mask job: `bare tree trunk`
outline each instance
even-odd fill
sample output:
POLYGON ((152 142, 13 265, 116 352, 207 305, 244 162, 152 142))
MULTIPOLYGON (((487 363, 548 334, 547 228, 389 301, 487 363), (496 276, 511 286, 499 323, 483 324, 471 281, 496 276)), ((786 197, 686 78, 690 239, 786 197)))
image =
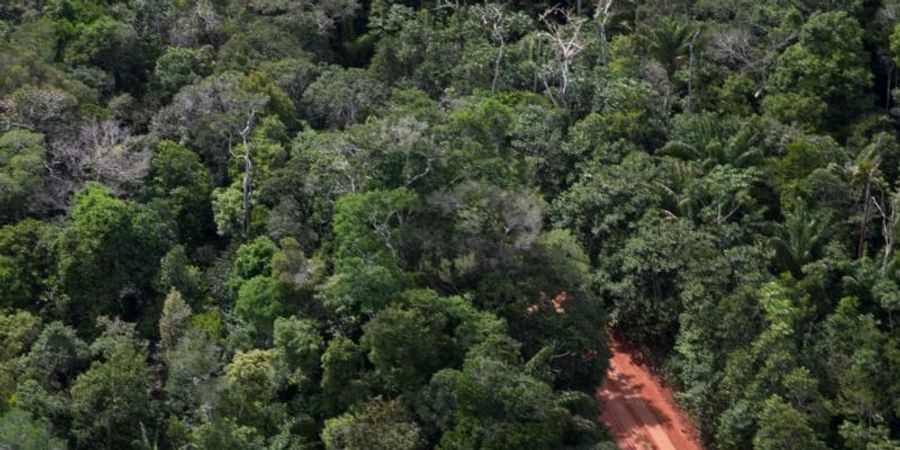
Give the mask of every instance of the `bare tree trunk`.
POLYGON ((667 128, 670 124, 671 118, 671 111, 672 109, 670 103, 670 99, 672 95, 671 86, 667 83, 665 86, 665 92, 663 102, 663 108, 664 116, 666 123, 667 128))
POLYGON ((857 259, 863 259, 866 255, 865 231, 870 211, 870 207, 871 199, 870 201, 871 185, 871 175, 867 175, 864 190, 864 197, 863 214, 860 226, 858 244, 858 255, 857 259))
POLYGON ((496 93, 497 89, 497 85, 499 80, 500 74, 500 66, 504 53, 504 42, 501 38, 500 46, 497 57, 495 61, 494 68, 494 72, 491 89, 491 93, 496 93))
POLYGON ((688 90, 688 95, 686 111, 688 113, 692 112, 692 107, 693 99, 692 94, 693 78, 694 56, 694 46, 696 38, 699 34, 700 30, 696 30, 691 39, 689 46, 688 90))
POLYGON ((603 65, 608 64, 610 56, 609 54, 607 34, 607 25, 611 16, 611 10, 614 0, 596 0, 594 7, 595 7, 594 16, 598 22, 599 35, 601 48, 601 54, 600 58, 603 65))
POLYGON ((243 226, 243 231, 245 240, 249 239, 250 233, 251 211, 251 182, 253 166, 248 150, 244 158, 245 168, 242 185, 243 226))
POLYGON ((538 85, 538 81, 540 77, 539 73, 540 69, 538 68, 537 59, 537 55, 540 55, 541 49, 541 45, 542 41, 540 38, 535 40, 531 41, 531 53, 532 59, 535 63, 536 68, 534 73, 533 82, 533 86, 532 91, 537 92, 538 85), (535 51, 535 46, 537 47, 535 51))
POLYGON ((889 263, 893 253, 894 245, 894 230, 896 222, 896 208, 892 206, 892 210, 889 218, 883 225, 883 231, 885 242, 882 261, 882 271, 884 271, 889 263))
POLYGON ((599 27, 599 31, 601 47, 601 63, 606 66, 609 62, 610 57, 606 32, 606 23, 601 23, 599 27))
POLYGON ((232 151, 232 156, 242 159, 244 163, 244 172, 242 182, 242 206, 243 210, 242 227, 243 236, 244 240, 249 240, 252 211, 251 195, 253 166, 249 136, 254 124, 256 112, 252 110, 248 117, 245 128, 240 133, 243 144, 243 154, 234 154, 232 151))
POLYGON ((896 193, 890 195, 887 202, 880 202, 873 196, 871 200, 881 216, 883 237, 885 242, 882 257, 881 271, 883 274, 888 265, 893 254, 895 242, 895 233, 897 222, 898 197, 900 194, 896 193))
POLYGON ((862 184, 862 198, 863 202, 858 235, 858 244, 857 259, 865 258, 867 254, 866 229, 871 215, 872 193, 873 185, 879 175, 879 169, 882 158, 880 151, 883 135, 879 134, 877 143, 872 143, 875 147, 871 150, 867 150, 853 166, 849 166, 853 177, 860 176, 862 184))
MULTIPOLYGON (((539 20, 547 27, 547 32, 542 32, 540 35, 554 43, 555 62, 559 65, 560 84, 559 89, 559 101, 561 105, 566 105, 565 96, 569 82, 569 72, 570 64, 585 47, 580 37, 580 30, 586 20, 577 16, 570 10, 557 7, 552 7, 539 16, 539 20), (558 16, 558 20, 553 20, 550 16, 558 16)), ((549 84, 544 80, 545 87, 549 84)))
POLYGON ((490 11, 490 15, 486 13, 481 16, 482 23, 486 26, 490 26, 491 34, 499 43, 498 53, 494 62, 494 70, 491 88, 491 93, 496 93, 500 75, 500 68, 505 49, 505 41, 503 25, 504 15, 500 9, 493 5, 489 7, 490 11))
POLYGON ((890 110, 892 91, 892 80, 894 69, 894 65, 892 61, 888 62, 886 87, 885 110, 890 110))

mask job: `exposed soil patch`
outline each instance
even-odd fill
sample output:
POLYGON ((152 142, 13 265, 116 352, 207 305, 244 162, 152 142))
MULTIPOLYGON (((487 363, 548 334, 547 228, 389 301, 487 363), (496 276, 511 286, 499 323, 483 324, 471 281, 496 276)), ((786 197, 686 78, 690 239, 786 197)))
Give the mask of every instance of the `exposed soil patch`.
POLYGON ((606 380, 598 390, 597 395, 604 405, 604 411, 601 418, 609 427, 615 438, 618 445, 624 450, 703 450, 689 417, 678 408, 669 389, 663 386, 655 376, 641 363, 641 359, 636 350, 627 346, 614 337, 610 337, 610 346, 612 357, 606 380))

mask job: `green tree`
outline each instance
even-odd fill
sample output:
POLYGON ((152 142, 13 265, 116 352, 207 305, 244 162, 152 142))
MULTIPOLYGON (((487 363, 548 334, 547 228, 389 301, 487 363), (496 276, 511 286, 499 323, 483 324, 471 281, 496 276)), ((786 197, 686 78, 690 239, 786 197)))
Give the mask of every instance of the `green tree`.
POLYGON ((64 54, 65 61, 72 66, 87 65, 98 67, 111 73, 115 79, 116 87, 121 90, 137 92, 142 85, 152 61, 149 50, 144 44, 131 24, 121 22, 105 15, 89 22, 76 22, 72 28, 71 40, 67 43, 64 54))
POLYGON ((605 323, 606 319, 600 299, 595 296, 590 277, 589 260, 576 240, 566 230, 553 230, 538 236, 530 249, 517 261, 484 276, 474 294, 475 303, 493 312, 507 321, 510 335, 521 343, 523 356, 531 358, 542 352, 549 356, 548 368, 553 371, 552 384, 558 389, 593 392, 606 370, 608 355, 603 331, 596 327, 596 323, 605 323), (518 274, 514 281, 505 276, 507 270, 518 274))
POLYGON ((220 352, 217 346, 217 334, 198 323, 197 315, 193 315, 191 309, 174 288, 165 299, 158 325, 160 340, 159 356, 165 364, 165 391, 168 395, 167 405, 177 412, 200 406, 201 402, 214 399, 217 385, 211 374, 220 369, 222 365, 219 360, 220 352))
POLYGON ((179 291, 173 288, 166 297, 164 301, 161 316, 158 324, 161 348, 165 351, 170 350, 174 348, 186 330, 191 314, 191 309, 184 300, 179 291))
POLYGON ((697 161, 704 172, 709 172, 715 165, 730 165, 740 169, 761 164, 764 155, 760 143, 759 128, 756 122, 751 122, 741 125, 731 117, 708 113, 698 113, 696 114, 681 114, 673 117, 670 141, 657 153, 661 155, 670 155, 681 159, 697 161))
POLYGON ((490 449, 517 448, 530 449, 565 448, 564 442, 574 442, 583 445, 591 445, 599 440, 598 428, 588 419, 580 423, 585 425, 581 433, 567 427, 566 423, 582 412, 585 419, 595 412, 595 406, 587 395, 563 392, 558 398, 549 385, 527 374, 513 362, 501 361, 478 354, 470 354, 461 370, 447 369, 435 374, 423 395, 420 414, 435 423, 442 432, 437 449, 490 449))
MULTIPOLYGON (((857 20, 842 11, 821 11, 812 14, 800 31, 799 41, 783 52, 779 57, 768 83, 774 94, 764 100, 764 106, 778 117, 782 112, 779 95, 795 96, 794 103, 822 102, 828 109, 818 109, 828 124, 837 129, 861 112, 871 107, 871 98, 868 93, 872 82, 872 75, 867 69, 869 56, 863 47, 863 31, 857 20)), ((786 119, 797 118, 803 123, 815 122, 816 116, 808 109, 797 116, 785 115, 786 119)))
POLYGON ((92 94, 87 86, 75 80, 69 75, 37 57, 31 52, 12 46, 4 41, 0 46, 0 52, 7 62, 0 71, 0 91, 5 96, 32 85, 32 90, 40 90, 62 94, 59 98, 65 101, 61 104, 70 106, 76 97, 81 98, 91 98, 92 94))
POLYGON ((238 285, 240 280, 246 280, 258 276, 269 276, 272 272, 272 260, 278 249, 277 245, 273 241, 267 237, 261 236, 247 243, 243 244, 238 248, 233 265, 233 271, 232 276, 238 280, 234 283, 238 285))
POLYGON ((343 335, 337 335, 329 341, 326 348, 321 357, 322 377, 320 385, 331 410, 343 411, 347 407, 367 397, 367 386, 361 378, 364 369, 365 361, 364 355, 358 344, 343 335))
POLYGON ((459 366, 467 350, 495 334, 504 333, 503 323, 488 313, 477 311, 462 298, 456 297, 445 299, 430 291, 407 291, 396 303, 381 311, 370 321, 363 326, 364 332, 360 341, 360 345, 373 365, 387 392, 411 392, 427 382, 431 375, 441 368, 459 366))
POLYGON ((650 32, 648 37, 650 51, 657 60, 665 66, 670 75, 674 72, 678 65, 680 59, 684 57, 688 52, 691 39, 692 30, 690 26, 677 19, 669 18, 665 18, 654 28, 650 32))
POLYGON ((794 277, 801 278, 803 274, 802 269, 804 265, 815 260, 832 232, 830 218, 826 215, 810 210, 802 203, 797 206, 795 211, 785 213, 785 222, 777 225, 777 234, 773 237, 772 242, 781 265, 790 271, 794 277))
POLYGON ((317 120, 320 125, 327 126, 343 127, 362 120, 368 113, 383 97, 383 88, 376 79, 363 70, 355 68, 346 69, 338 67, 332 67, 323 71, 321 75, 313 82, 309 86, 303 94, 303 105, 310 115, 317 120))
POLYGON ((87 187, 76 195, 70 223, 62 232, 59 241, 60 256, 58 269, 61 285, 72 300, 70 316, 77 324, 88 325, 99 315, 112 313, 135 319, 146 305, 143 301, 158 271, 160 258, 164 255, 171 241, 171 235, 156 213, 144 206, 115 198, 109 190, 90 182, 87 187))
POLYGON ((766 400, 760 413, 760 428, 753 440, 753 448, 757 450, 783 450, 801 448, 815 450, 824 450, 828 448, 817 436, 816 432, 809 425, 806 417, 778 396, 773 396, 766 400))
POLYGON ((64 305, 56 304, 47 304, 41 300, 45 299, 44 294, 54 286, 54 275, 56 271, 56 259, 57 255, 55 244, 58 228, 38 221, 26 219, 0 229, 0 308, 21 308, 34 311, 43 310, 58 313, 64 305))
POLYGON ((622 326, 632 338, 642 342, 654 342, 666 348, 673 344, 682 308, 681 300, 678 294, 688 268, 697 260, 710 260, 716 253, 714 237, 711 233, 695 226, 686 220, 662 218, 653 211, 649 211, 636 225, 635 233, 625 241, 622 247, 610 255, 601 268, 600 277, 604 281, 600 288, 601 295, 609 295, 614 307, 610 314, 610 322, 622 326))
POLYGON ((151 425, 154 419, 155 409, 150 398, 150 372, 145 363, 146 355, 146 343, 134 337, 134 325, 119 322, 105 321, 105 332, 91 346, 91 350, 103 359, 94 362, 89 369, 77 378, 71 388, 71 411, 73 419, 73 433, 81 447, 117 449, 130 447, 134 441, 140 438, 143 428, 151 425))
POLYGON ((238 291, 237 298, 234 309, 235 313, 250 324, 261 339, 267 342, 271 339, 274 321, 285 311, 286 295, 286 290, 284 285, 274 278, 266 276, 256 276, 244 282, 238 291))
POLYGON ((574 185, 555 200, 552 216, 557 227, 568 229, 578 238, 592 262, 596 262, 599 257, 610 249, 621 247, 629 231, 649 207, 661 205, 664 197, 660 191, 652 188, 651 180, 665 177, 665 174, 659 173, 651 158, 642 153, 631 153, 619 164, 610 164, 592 163, 574 185))
POLYGON ((325 349, 325 342, 321 335, 318 324, 308 319, 301 319, 295 316, 287 318, 277 318, 274 323, 274 343, 276 351, 275 365, 279 374, 285 378, 288 382, 301 388, 308 388, 315 385, 319 377, 321 355, 325 349))
POLYGON ((145 197, 150 205, 164 217, 170 220, 177 229, 181 240, 195 245, 208 235, 212 225, 212 212, 210 206, 210 197, 212 190, 211 175, 195 153, 182 146, 170 141, 162 141, 154 153, 144 185, 145 197))
POLYGON ((211 196, 211 205, 213 213, 213 219, 215 223, 217 232, 221 236, 231 238, 244 235, 244 226, 245 210, 242 201, 242 192, 236 184, 226 187, 222 187, 214 189, 211 196))
POLYGON ((155 62, 154 75, 155 81, 164 95, 174 95, 181 87, 195 83, 211 73, 212 60, 211 49, 206 47, 200 49, 176 47, 168 47, 155 62))
POLYGON ((201 306, 206 302, 208 288, 202 272, 198 267, 192 265, 186 254, 184 247, 180 245, 174 245, 161 260, 159 272, 155 285, 157 291, 161 294, 166 293, 173 289, 185 297, 187 302, 195 307, 201 306))
POLYGON ((0 343, 2 343, 2 351, 0 351, 0 363, 5 362, 27 351, 36 340, 41 330, 41 319, 24 311, 18 311, 10 314, 0 314, 0 343))
POLYGON ((40 333, 24 360, 26 369, 22 375, 22 379, 33 379, 50 390, 58 390, 68 385, 70 380, 81 370, 89 356, 87 345, 77 335, 74 329, 60 322, 56 321, 46 325, 40 333))
POLYGON ((327 450, 413 450, 421 447, 421 430, 408 410, 398 401, 375 400, 359 408, 358 412, 346 414, 336 418, 328 419, 322 432, 322 439, 327 450))
POLYGON ((192 149, 196 149, 201 158, 210 169, 216 184, 221 185, 226 181, 228 164, 232 157, 229 151, 239 144, 241 133, 245 128, 250 117, 255 115, 264 116, 271 112, 269 108, 274 104, 271 97, 265 93, 251 90, 244 82, 245 77, 235 72, 226 72, 208 77, 197 83, 186 86, 177 93, 171 103, 156 114, 152 120, 151 129, 163 137, 186 145, 192 149))
POLYGON ((265 436, 272 434, 279 424, 285 420, 285 405, 275 401, 277 386, 274 370, 275 351, 269 350, 254 349, 249 351, 236 353, 229 364, 225 366, 224 373, 225 385, 221 400, 220 412, 226 416, 234 419, 237 424, 250 427, 265 436))
POLYGON ((650 83, 630 78, 609 79, 599 85, 593 101, 597 113, 589 116, 584 119, 591 132, 600 133, 608 143, 623 139, 649 151, 654 150, 664 142, 664 132, 671 101, 665 98, 660 102, 661 93, 656 91, 650 83))
POLYGON ((190 430, 190 442, 194 445, 200 448, 213 448, 225 450, 239 450, 251 448, 264 448, 264 438, 253 427, 238 425, 234 419, 223 419, 210 423, 204 423, 190 430))
POLYGON ((36 420, 27 413, 17 409, 13 409, 0 416, 0 441, 11 450, 63 450, 67 447, 63 440, 53 437, 45 420, 36 420))
POLYGON ((22 130, 12 130, 0 135, 0 221, 7 222, 11 219, 20 218, 24 213, 35 209, 35 195, 42 186, 46 153, 43 135, 22 130))

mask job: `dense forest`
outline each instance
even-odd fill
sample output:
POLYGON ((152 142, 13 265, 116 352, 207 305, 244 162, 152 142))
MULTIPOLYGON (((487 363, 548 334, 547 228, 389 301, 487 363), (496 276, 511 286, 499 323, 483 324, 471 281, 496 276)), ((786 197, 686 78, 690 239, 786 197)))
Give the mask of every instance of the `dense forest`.
POLYGON ((607 330, 640 347, 694 420, 708 449, 810 449, 887 450, 900 448, 900 206, 900 0, 586 0, 476 3, 422 0, 1 0, 0 5, 0 448, 12 450, 99 449, 326 450, 614 449, 595 394, 608 366, 607 330))

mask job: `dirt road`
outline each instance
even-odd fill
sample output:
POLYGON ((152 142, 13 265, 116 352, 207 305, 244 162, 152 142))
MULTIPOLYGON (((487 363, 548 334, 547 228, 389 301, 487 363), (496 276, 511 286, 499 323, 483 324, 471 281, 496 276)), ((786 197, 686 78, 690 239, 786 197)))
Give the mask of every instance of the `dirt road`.
POLYGON ((607 378, 598 391, 598 396, 602 401, 605 408, 601 418, 611 429, 618 445, 624 450, 703 450, 689 419, 677 407, 669 390, 660 385, 656 378, 645 367, 634 360, 633 355, 624 345, 611 337, 610 344, 613 353, 607 378))

